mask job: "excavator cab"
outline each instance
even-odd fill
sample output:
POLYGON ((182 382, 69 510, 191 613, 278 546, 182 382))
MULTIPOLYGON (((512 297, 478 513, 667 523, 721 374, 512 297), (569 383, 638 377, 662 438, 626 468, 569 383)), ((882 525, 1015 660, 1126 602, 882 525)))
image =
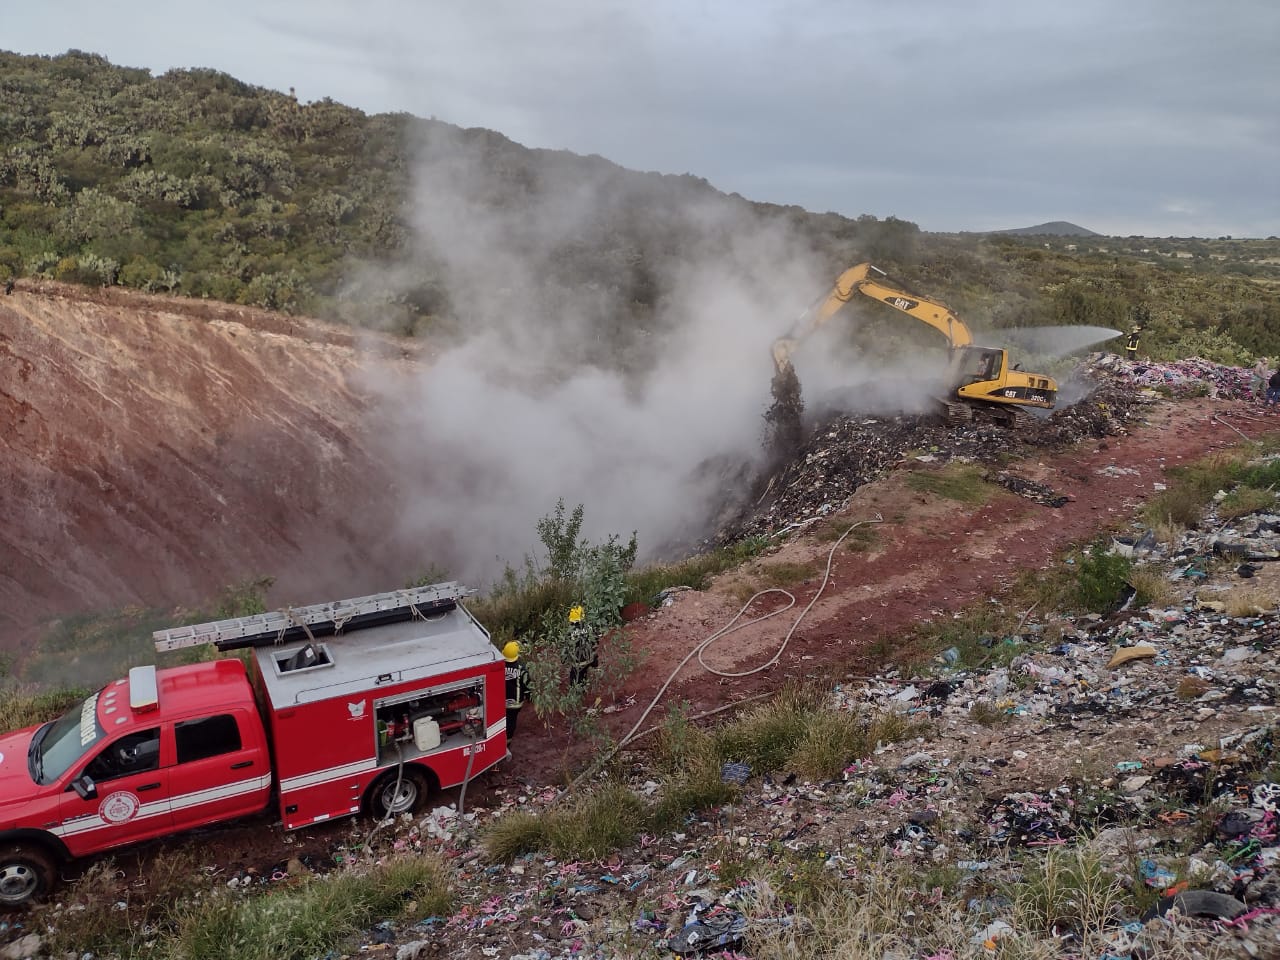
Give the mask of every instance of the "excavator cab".
POLYGON ((961 356, 959 368, 964 374, 962 383, 957 386, 999 380, 1003 372, 1004 351, 977 347, 963 347, 956 350, 961 356))
POLYGON ((957 371, 956 388, 959 397, 989 403, 1020 407, 1054 408, 1056 399, 1056 383, 1049 377, 1008 368, 1007 353, 1004 349, 968 345, 954 349, 953 369, 957 371))

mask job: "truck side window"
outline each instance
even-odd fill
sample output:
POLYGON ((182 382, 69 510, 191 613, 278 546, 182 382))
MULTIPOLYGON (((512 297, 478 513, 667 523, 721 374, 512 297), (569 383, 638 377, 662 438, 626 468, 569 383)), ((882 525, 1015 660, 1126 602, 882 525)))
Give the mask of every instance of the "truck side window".
POLYGON ((176 723, 177 763, 185 763, 240 750, 242 745, 239 728, 234 716, 227 714, 176 723))
POLYGON ((128 734, 113 742, 100 751, 84 770, 97 784, 124 776, 155 770, 159 768, 160 740, 159 727, 128 734))

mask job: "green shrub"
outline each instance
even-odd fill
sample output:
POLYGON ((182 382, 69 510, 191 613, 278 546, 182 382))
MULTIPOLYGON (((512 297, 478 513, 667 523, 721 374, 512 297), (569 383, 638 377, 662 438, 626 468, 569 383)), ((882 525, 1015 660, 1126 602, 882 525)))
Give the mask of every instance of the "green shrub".
POLYGON ((1128 586, 1128 580, 1132 567, 1131 559, 1110 553, 1095 545, 1077 563, 1077 601, 1080 607, 1087 611, 1099 613, 1110 613, 1118 604, 1128 586))

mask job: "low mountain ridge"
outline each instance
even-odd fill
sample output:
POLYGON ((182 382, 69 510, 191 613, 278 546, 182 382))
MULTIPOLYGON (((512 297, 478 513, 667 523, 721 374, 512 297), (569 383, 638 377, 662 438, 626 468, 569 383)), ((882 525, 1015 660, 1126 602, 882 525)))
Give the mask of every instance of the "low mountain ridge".
POLYGON ((1032 226, 994 231, 989 232, 995 234, 1025 236, 1066 236, 1095 237, 1104 235, 1067 221, 1052 221, 1032 226))

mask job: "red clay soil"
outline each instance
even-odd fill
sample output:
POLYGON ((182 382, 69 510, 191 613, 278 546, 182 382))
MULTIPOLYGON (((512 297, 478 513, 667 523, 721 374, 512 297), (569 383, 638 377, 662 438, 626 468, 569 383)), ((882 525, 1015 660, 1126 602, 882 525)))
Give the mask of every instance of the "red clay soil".
MULTIPOLYGON (((892 641, 920 623, 942 617, 996 594, 1025 572, 1046 568, 1067 548, 1087 542, 1104 531, 1126 529, 1138 508, 1166 482, 1166 471, 1242 442, 1239 430, 1251 438, 1280 433, 1280 414, 1260 414, 1257 405, 1228 401, 1199 399, 1151 405, 1146 421, 1131 422, 1128 436, 1086 441, 1076 447, 1013 465, 1018 475, 1044 483, 1070 500, 1057 509, 1002 491, 981 506, 973 507, 916 492, 907 483, 907 471, 898 471, 859 490, 837 517, 851 522, 880 519, 869 551, 835 550, 830 579, 773 666, 747 677, 728 679, 708 673, 694 659, 682 670, 644 725, 661 720, 668 704, 683 701, 692 715, 778 688, 786 679, 810 676, 833 677, 875 669, 867 656, 878 640, 892 641)), ((720 576, 707 592, 676 592, 672 604, 624 628, 641 663, 599 719, 614 739, 630 732, 672 670, 702 641, 728 624, 754 589, 750 570, 720 576)), ((757 564, 809 564, 815 575, 789 588, 797 604, 785 613, 733 632, 709 647, 704 659, 724 672, 744 672, 773 659, 793 623, 818 592, 832 542, 818 538, 820 524, 757 564)), ((572 745, 561 726, 523 722, 513 767, 526 781, 558 783, 589 758, 592 746, 572 745)), ((750 610, 746 620, 783 604, 779 595, 769 595, 750 610)))
POLYGON ((267 574, 280 577, 280 592, 291 601, 313 602, 326 589, 378 590, 401 580, 413 561, 391 549, 379 530, 393 526, 390 483, 369 441, 369 370, 383 380, 408 373, 413 346, 304 319, 223 304, 23 280, 12 295, 0 297, 0 599, 0 650, 20 651, 50 618, 135 604, 166 606, 204 602, 226 585, 267 574))

